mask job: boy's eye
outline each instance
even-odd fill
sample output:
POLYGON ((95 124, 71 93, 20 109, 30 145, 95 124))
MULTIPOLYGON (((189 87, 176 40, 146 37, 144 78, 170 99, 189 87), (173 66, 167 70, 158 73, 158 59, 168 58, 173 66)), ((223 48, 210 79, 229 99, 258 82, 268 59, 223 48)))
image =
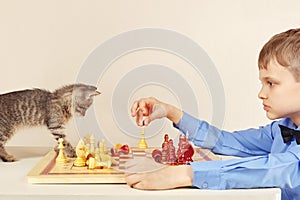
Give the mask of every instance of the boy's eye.
POLYGON ((270 86, 273 86, 275 84, 273 82, 269 81, 266 83, 270 86))

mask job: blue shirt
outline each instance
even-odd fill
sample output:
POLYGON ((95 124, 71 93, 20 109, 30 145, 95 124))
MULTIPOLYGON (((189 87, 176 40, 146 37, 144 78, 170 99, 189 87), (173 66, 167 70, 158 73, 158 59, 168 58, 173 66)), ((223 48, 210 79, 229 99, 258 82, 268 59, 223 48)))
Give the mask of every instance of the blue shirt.
POLYGON ((209 161, 205 162, 194 162, 190 163, 194 172, 193 186, 205 189, 217 189, 246 188, 254 188, 281 187, 281 195, 283 200, 300 200, 300 145, 297 145, 295 138, 290 142, 284 144, 278 124, 286 126, 290 128, 297 129, 291 119, 287 118, 272 122, 271 124, 255 129, 253 128, 241 131, 229 132, 219 129, 203 121, 184 113, 182 118, 179 123, 173 126, 181 130, 184 134, 188 134, 189 141, 193 142, 197 146, 210 149, 213 153, 242 157, 237 159, 209 161))

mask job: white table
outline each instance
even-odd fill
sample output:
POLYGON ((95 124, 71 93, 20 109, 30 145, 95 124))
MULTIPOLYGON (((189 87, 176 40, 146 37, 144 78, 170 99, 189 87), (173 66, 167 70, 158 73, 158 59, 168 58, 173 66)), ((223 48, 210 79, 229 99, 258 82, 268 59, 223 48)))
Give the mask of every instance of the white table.
POLYGON ((84 200, 92 200, 97 199, 104 200, 108 199, 133 200, 133 199, 146 200, 160 199, 165 200, 173 199, 184 200, 202 200, 200 199, 210 200, 280 200, 280 189, 276 188, 264 189, 253 189, 225 190, 221 191, 205 190, 187 188, 161 191, 144 191, 133 189, 124 184, 28 184, 26 176, 28 173, 51 148, 31 147, 7 147, 8 151, 14 154, 19 159, 17 162, 11 163, 0 162, 0 200, 28 200, 50 200, 54 199, 71 200, 77 199, 84 200))

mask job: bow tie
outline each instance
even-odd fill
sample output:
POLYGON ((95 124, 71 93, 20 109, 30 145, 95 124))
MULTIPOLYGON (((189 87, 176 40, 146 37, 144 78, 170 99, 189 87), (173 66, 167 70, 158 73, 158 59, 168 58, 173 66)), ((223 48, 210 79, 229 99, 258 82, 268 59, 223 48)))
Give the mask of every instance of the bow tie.
POLYGON ((284 143, 290 142, 293 138, 294 136, 296 139, 297 144, 300 144, 300 131, 298 130, 296 130, 280 125, 279 126, 281 130, 281 133, 284 143))

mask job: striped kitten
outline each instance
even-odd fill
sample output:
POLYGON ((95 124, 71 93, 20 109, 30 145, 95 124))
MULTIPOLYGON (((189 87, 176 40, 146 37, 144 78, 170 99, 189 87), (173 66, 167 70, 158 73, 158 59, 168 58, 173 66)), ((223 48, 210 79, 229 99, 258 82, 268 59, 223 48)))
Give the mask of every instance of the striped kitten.
MULTIPOLYGON (((97 88, 93 86, 81 84, 73 84, 58 89, 53 92, 45 91, 47 90, 37 89, 17 91, 0 95, 0 158, 6 162, 11 162, 15 161, 14 156, 7 153, 4 146, 7 141, 13 136, 17 129, 22 127, 44 125, 46 126, 57 141, 60 137, 65 138, 64 129, 64 125, 69 121, 73 114, 77 114, 81 116, 84 116, 87 110, 91 105, 93 101, 93 97, 99 94, 96 90, 97 88)), ((74 149, 68 141, 64 140, 65 150, 67 156, 72 157, 76 156, 74 149)))

